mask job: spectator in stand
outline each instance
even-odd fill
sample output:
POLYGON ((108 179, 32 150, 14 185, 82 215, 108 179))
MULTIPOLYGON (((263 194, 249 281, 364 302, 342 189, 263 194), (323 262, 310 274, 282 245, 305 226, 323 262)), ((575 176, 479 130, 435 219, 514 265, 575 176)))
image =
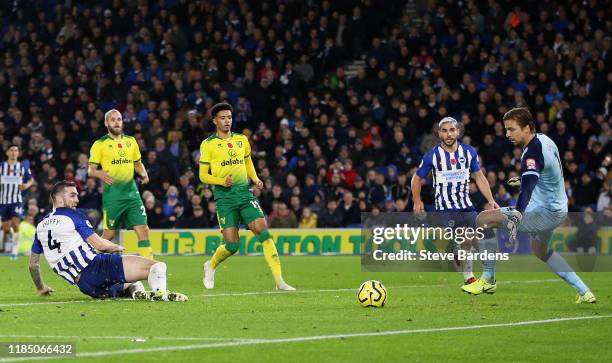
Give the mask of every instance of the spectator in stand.
POLYGON ((327 201, 327 206, 323 212, 319 214, 318 222, 317 223, 319 227, 323 227, 334 228, 342 227, 343 223, 343 218, 344 216, 341 209, 338 208, 338 204, 337 200, 332 198, 327 201))
POLYGON ((318 216, 312 212, 312 210, 308 207, 302 208, 302 212, 298 227, 301 229, 313 228, 317 228, 318 224, 318 216))

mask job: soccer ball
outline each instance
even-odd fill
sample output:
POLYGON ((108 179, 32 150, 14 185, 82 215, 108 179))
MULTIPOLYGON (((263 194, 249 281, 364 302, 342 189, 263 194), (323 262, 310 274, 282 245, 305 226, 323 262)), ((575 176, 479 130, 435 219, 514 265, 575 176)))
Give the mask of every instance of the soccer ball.
POLYGON ((387 290, 380 281, 374 280, 370 280, 363 283, 360 287, 358 291, 357 296, 359 303, 364 307, 384 307, 387 299, 387 290))

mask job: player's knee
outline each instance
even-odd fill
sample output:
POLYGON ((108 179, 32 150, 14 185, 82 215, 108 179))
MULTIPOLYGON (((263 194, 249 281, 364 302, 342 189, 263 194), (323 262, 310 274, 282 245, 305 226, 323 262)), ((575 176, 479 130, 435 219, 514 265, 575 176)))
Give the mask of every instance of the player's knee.
POLYGON ((478 227, 484 227, 491 223, 490 218, 486 210, 482 212, 480 212, 476 218, 476 223, 478 227))
POLYGON ((236 253, 238 251, 239 247, 239 242, 227 242, 227 240, 225 243, 225 247, 232 255, 236 253))
POLYGON ((261 242, 263 242, 271 238, 271 236, 268 230, 269 229, 264 229, 257 235, 257 239, 261 242))

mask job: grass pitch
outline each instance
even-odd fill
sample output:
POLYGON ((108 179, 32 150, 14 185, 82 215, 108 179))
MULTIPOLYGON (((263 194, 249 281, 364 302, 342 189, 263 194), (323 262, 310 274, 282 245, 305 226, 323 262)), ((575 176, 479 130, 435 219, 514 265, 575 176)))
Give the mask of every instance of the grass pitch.
MULTIPOLYGON (((76 342, 77 356, 60 360, 91 362, 127 362, 198 361, 221 362, 251 361, 332 362, 364 360, 389 362, 404 361, 604 361, 612 359, 612 273, 582 273, 582 277, 597 296, 599 303, 587 306, 574 304, 575 291, 552 273, 499 273, 496 295, 472 296, 460 292, 461 275, 457 273, 361 273, 359 257, 319 256, 282 257, 285 280, 300 290, 294 293, 275 292, 273 280, 262 256, 231 257, 217 270, 215 290, 204 291, 201 280, 204 256, 160 257, 168 266, 170 289, 186 293, 191 300, 186 303, 173 303, 118 300, 92 300, 59 278, 43 263, 43 277, 56 291, 52 297, 37 297, 29 276, 26 257, 14 262, 3 256, 0 264, 0 342, 76 342), (384 309, 363 308, 356 302, 356 291, 362 281, 379 278, 387 288, 389 296, 384 309)), ((0 362, 13 361, 15 357, 0 356, 0 362)))

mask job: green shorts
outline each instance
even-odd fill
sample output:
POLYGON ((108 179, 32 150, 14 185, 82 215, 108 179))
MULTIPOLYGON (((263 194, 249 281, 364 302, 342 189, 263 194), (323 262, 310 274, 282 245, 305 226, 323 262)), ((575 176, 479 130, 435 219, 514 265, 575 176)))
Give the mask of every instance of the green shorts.
POLYGON ((241 224, 247 225, 258 218, 264 218, 264 214, 256 197, 249 193, 250 195, 243 196, 242 198, 225 198, 217 200, 217 216, 219 224, 221 230, 228 228, 235 227, 237 228, 241 224))
POLYGON ((142 202, 141 198, 134 199, 120 200, 105 202, 103 207, 104 219, 104 229, 114 230, 123 229, 133 229, 134 226, 141 225, 147 225, 147 217, 146 210, 142 202))

